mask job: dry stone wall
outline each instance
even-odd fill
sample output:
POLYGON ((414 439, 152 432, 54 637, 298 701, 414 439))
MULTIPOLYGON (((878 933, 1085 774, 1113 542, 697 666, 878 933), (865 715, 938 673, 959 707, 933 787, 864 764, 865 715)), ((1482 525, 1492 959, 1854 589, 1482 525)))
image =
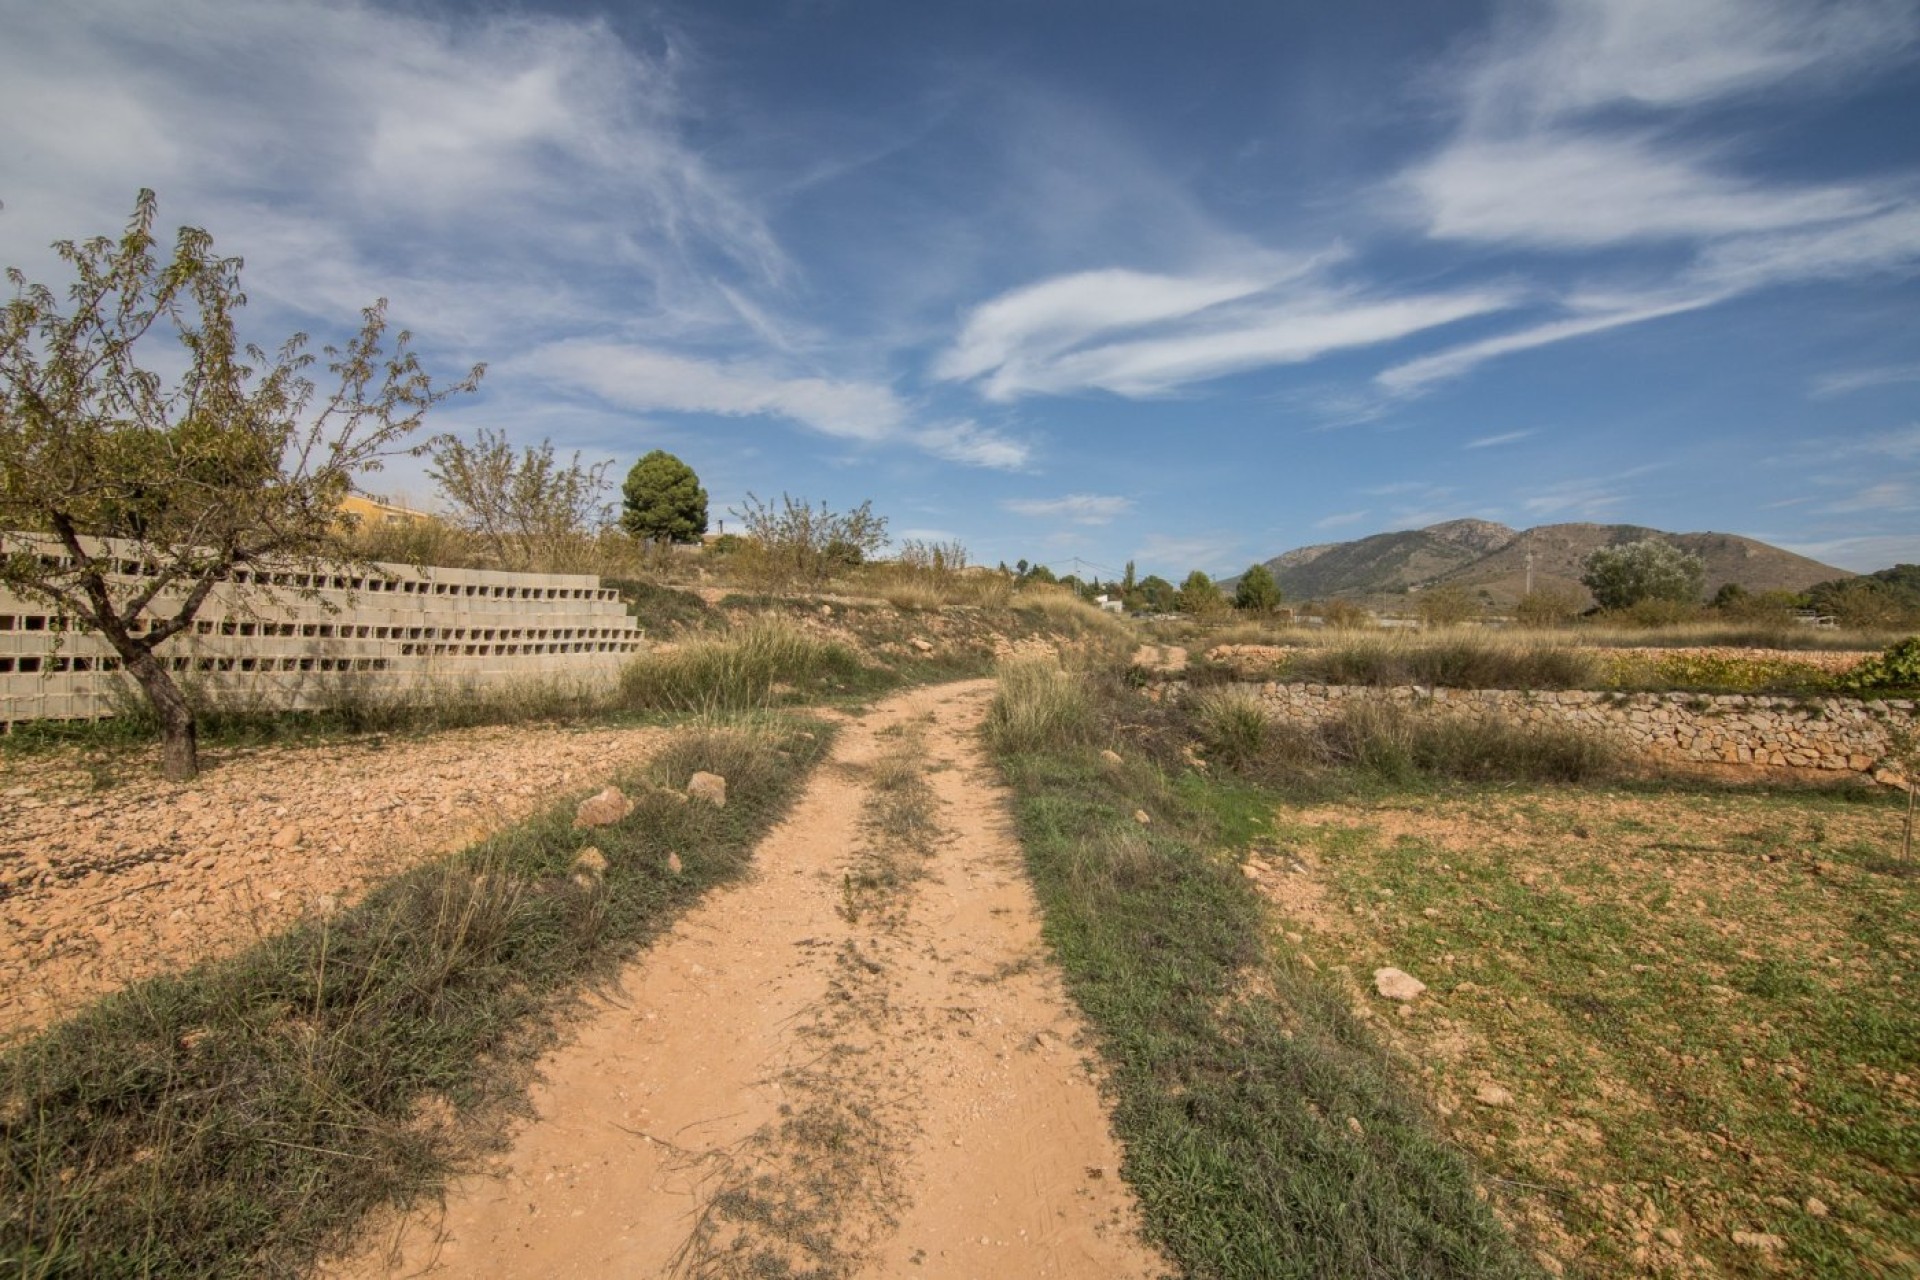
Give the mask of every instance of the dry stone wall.
MULTIPOLYGON (((612 680, 625 660, 644 647, 644 636, 614 591, 589 575, 541 575, 380 564, 330 572, 243 570, 214 590, 189 630, 165 642, 158 651, 179 679, 219 698, 256 706, 295 710, 324 704, 350 691, 400 695, 427 689, 477 688, 531 678, 570 678, 593 684, 612 680)), ((112 714, 125 703, 127 682, 118 659, 104 639, 79 629, 48 606, 0 591, 0 726, 48 718, 95 718, 112 714)), ((139 565, 128 563, 117 577, 122 584, 137 581, 139 565)), ((166 617, 172 596, 163 593, 154 612, 166 617)))
POLYGON ((1338 715, 1356 699, 1382 699, 1431 713, 1513 723, 1569 726, 1612 738, 1650 756, 1693 763, 1787 767, 1875 774, 1884 772, 1890 726, 1915 727, 1915 702, 1903 700, 1871 701, 1833 697, 1810 699, 1740 695, 1563 691, 1458 690, 1409 686, 1386 688, 1271 682, 1250 687, 1279 719, 1310 724, 1338 715))

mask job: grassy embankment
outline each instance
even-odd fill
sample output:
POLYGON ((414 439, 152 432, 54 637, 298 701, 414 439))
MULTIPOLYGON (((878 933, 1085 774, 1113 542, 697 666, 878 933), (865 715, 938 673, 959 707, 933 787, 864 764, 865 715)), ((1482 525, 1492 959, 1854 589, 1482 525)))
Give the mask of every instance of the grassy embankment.
POLYGON ((1104 1044, 1132 1179, 1156 1236, 1192 1275, 1511 1274, 1539 1265, 1597 1277, 1652 1267, 1666 1274, 1757 1274, 1779 1265, 1819 1274, 1899 1274, 1919 1257, 1910 1209, 1920 1177, 1915 1080, 1920 1021, 1899 994, 1916 982, 1913 869, 1890 859, 1900 824, 1894 801, 1866 790, 1720 789, 1636 776, 1605 745, 1561 731, 1454 724, 1369 705, 1311 731, 1273 725, 1252 699, 1222 690, 1173 706, 1103 692, 1103 681, 1037 669, 1009 671, 995 731, 1057 951, 1104 1044), (1412 971, 1432 988, 1401 1018, 1371 988, 1374 968, 1412 971), (1486 1188, 1516 1235, 1501 1230, 1474 1188, 1486 1188))
POLYGON ((1468 1163, 1441 1137, 1415 1089, 1363 1024, 1342 987, 1275 943, 1260 895, 1236 865, 1247 849, 1270 839, 1269 799, 1249 786, 1216 784, 1174 763, 1180 755, 1161 711, 1123 690, 1035 659, 1007 664, 990 720, 991 739, 1016 793, 1020 829, 1052 946, 1099 1039, 1126 1153, 1124 1173, 1140 1197, 1149 1234, 1192 1276, 1520 1276, 1535 1272, 1483 1201, 1468 1163), (1110 745, 1124 757, 1115 765, 1098 753, 1110 745))
POLYGON ((567 801, 452 858, 399 876, 331 919, 315 919, 226 961, 133 986, 0 1056, 0 1264, 13 1276, 247 1276, 297 1274, 316 1255, 343 1242, 366 1210, 428 1195, 456 1164, 492 1142, 525 1085, 526 1071, 586 987, 604 980, 711 886, 736 876, 827 743, 824 726, 767 717, 679 734, 644 771, 617 780, 637 799, 636 813, 615 826, 576 832, 567 801), (724 810, 669 794, 697 768, 725 774, 730 789, 724 810))

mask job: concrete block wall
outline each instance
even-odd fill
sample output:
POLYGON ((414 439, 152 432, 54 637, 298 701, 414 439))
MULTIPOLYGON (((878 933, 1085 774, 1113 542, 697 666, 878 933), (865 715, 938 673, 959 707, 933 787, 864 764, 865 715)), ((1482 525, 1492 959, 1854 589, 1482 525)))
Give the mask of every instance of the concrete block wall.
MULTIPOLYGON (((426 687, 477 688, 519 680, 560 677, 590 683, 611 682, 624 662, 645 647, 644 635, 615 592, 588 575, 540 575, 382 564, 328 572, 243 570, 214 590, 189 630, 165 642, 158 652, 179 678, 218 698, 287 710, 318 706, 354 685, 386 696, 426 687)), ((96 718, 116 712, 128 682, 110 645, 45 606, 0 590, 0 726, 48 718, 96 718)), ((129 585, 138 578, 139 565, 126 562, 118 580, 129 585)), ((165 617, 176 593, 157 600, 156 614, 165 617)))
POLYGON ((1810 699, 1741 695, 1567 691, 1460 690, 1407 686, 1388 688, 1270 682, 1246 685, 1277 718, 1311 725, 1340 714, 1356 700, 1381 699, 1421 711, 1480 720, 1566 725, 1606 736, 1653 757, 1697 763, 1784 767, 1877 774, 1883 771, 1891 726, 1916 727, 1916 703, 1906 700, 1867 700, 1831 697, 1810 699))

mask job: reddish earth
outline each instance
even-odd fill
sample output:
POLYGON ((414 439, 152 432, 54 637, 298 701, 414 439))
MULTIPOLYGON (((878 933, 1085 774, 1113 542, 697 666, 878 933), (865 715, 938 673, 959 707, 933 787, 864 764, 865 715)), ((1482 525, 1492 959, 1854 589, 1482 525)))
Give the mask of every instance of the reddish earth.
POLYGON ((451 851, 552 801, 557 794, 592 786, 649 755, 662 731, 494 728, 310 747, 202 752, 207 767, 197 781, 181 786, 160 780, 157 757, 117 757, 110 768, 70 751, 42 757, 0 757, 0 1039, 47 1023, 81 1003, 129 982, 232 951, 313 911, 329 910, 403 867, 451 851))

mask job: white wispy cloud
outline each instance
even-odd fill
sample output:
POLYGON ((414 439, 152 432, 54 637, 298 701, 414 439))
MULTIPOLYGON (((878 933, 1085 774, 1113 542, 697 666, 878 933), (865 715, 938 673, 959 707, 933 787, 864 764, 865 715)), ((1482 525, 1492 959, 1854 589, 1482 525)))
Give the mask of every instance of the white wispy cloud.
POLYGON ((442 332, 441 307, 464 329, 489 308, 537 322, 548 312, 597 312, 601 302, 570 268, 594 266, 595 278, 624 284, 629 315, 640 300, 677 311, 722 311, 715 275, 765 283, 786 278, 792 267, 753 202, 683 139, 687 103, 672 42, 658 56, 638 52, 598 21, 499 12, 462 18, 307 0, 187 0, 161 8, 131 0, 103 0, 83 6, 6 5, 8 39, 0 44, 0 107, 12 140, 6 235, 33 244, 122 221, 138 183, 160 190, 163 216, 209 226, 223 248, 245 249, 254 295, 320 314, 391 294, 397 318, 428 334, 442 332))
POLYGON ((1501 356, 1707 307, 1754 290, 1795 281, 1920 269, 1920 209, 1912 176, 1794 185, 1739 172, 1731 143, 1716 149, 1678 140, 1674 112, 1743 94, 1825 84, 1894 64, 1920 39, 1920 7, 1855 0, 1812 6, 1789 0, 1557 0, 1537 9, 1518 10, 1461 75, 1458 128, 1432 155, 1409 166, 1390 188, 1431 238, 1568 254, 1627 245, 1656 244, 1691 255, 1661 288, 1617 289, 1609 305, 1573 293, 1555 306, 1561 313, 1525 327, 1396 365, 1376 381, 1390 398, 1414 395, 1501 356))
POLYGON ((1883 63, 1920 36, 1920 18, 1910 5, 1862 0, 1809 4, 1791 0, 1565 0, 1519 11, 1470 74, 1473 120, 1478 127, 1548 122, 1621 105, 1653 110, 1681 108, 1813 77, 1830 77, 1883 63))
POLYGON ((1457 378, 1490 359, 1705 307, 1720 299, 1713 294, 1673 299, 1663 296, 1642 305, 1629 305, 1566 318, 1448 348, 1389 367, 1376 376, 1374 383, 1392 395, 1413 395, 1438 383, 1457 378))
POLYGON ((1629 497, 1625 492, 1588 481, 1573 481, 1553 485, 1521 499, 1521 507, 1531 518, 1555 517, 1597 520, 1616 512, 1629 497))
POLYGON ((1793 534, 1759 534, 1765 540, 1801 555, 1857 572, 1868 572, 1900 563, 1920 563, 1920 532, 1903 531, 1811 539, 1793 534))
POLYGON ((1906 364, 1885 365, 1837 371, 1813 379, 1808 393, 1815 398, 1829 398, 1871 388, 1920 381, 1920 362, 1906 364))
POLYGON ((1230 575, 1248 567, 1239 559, 1245 542, 1237 535, 1214 533, 1193 535, 1150 534, 1139 543, 1132 557, 1142 566, 1141 573, 1159 573, 1177 585, 1194 568, 1213 576, 1230 575))
POLYGON ((1100 390, 1132 398, 1149 397, 1244 370, 1309 361, 1330 352, 1374 345, 1512 306, 1518 300, 1511 289, 1495 288, 1380 298, 1324 281, 1319 262, 1302 262, 1284 279, 1149 276, 1127 271, 1103 271, 1056 278, 1004 294, 970 312, 957 343, 934 363, 936 377, 977 383, 988 400, 1100 390))
POLYGON ((1555 517, 1598 521, 1615 513, 1632 495, 1629 482, 1661 469, 1665 464, 1657 461, 1642 464, 1608 475, 1580 477, 1544 486, 1523 497, 1519 504, 1530 518, 1555 517))
POLYGON ((925 428, 912 433, 913 440, 920 448, 936 457, 970 466, 1012 471, 1025 470, 1031 462, 1033 450, 1029 443, 968 421, 960 421, 925 428))
POLYGON ((1883 480, 1865 486, 1844 498, 1829 505, 1829 512, 1844 514, 1879 511, 1913 511, 1920 508, 1920 495, 1916 495, 1914 484, 1901 480, 1883 480))
POLYGON ((1639 240, 1690 239, 1795 228, 1880 212, 1885 203, 1851 187, 1777 188, 1716 172, 1700 158, 1670 150, 1654 139, 1554 132, 1509 138, 1464 138, 1412 170, 1406 180, 1425 214, 1428 232, 1437 238, 1549 248, 1587 248, 1639 240))
POLYGON ((503 364, 505 372, 536 377, 549 383, 590 393, 606 401, 636 411, 661 410, 740 416, 775 416, 798 422, 828 436, 874 443, 894 435, 907 421, 907 408, 888 385, 785 373, 748 361, 708 361, 643 347, 592 339, 571 339, 548 344, 503 364))
POLYGON ((1071 494, 1049 499, 1006 499, 1001 507, 1015 514, 1031 517, 1063 519, 1077 524, 1090 525, 1105 524, 1131 511, 1135 505, 1131 499, 1114 495, 1071 494))
POLYGON ((1476 438, 1463 445, 1463 449, 1474 450, 1495 447, 1517 442, 1534 436, 1537 432, 1532 429, 1524 429, 1476 438))
POLYGON ((1369 508, 1330 515, 1314 521, 1312 527, 1316 529, 1333 529, 1354 525, 1365 519, 1371 513, 1369 508))
POLYGON ((1109 332, 1192 316, 1222 303, 1269 288, 1272 281, 1253 276, 1181 277, 1112 268, 1058 277, 1011 291, 972 310, 955 344, 936 360, 933 371, 937 378, 964 381, 1006 369, 1010 365, 1043 363, 1076 346, 1109 332))

